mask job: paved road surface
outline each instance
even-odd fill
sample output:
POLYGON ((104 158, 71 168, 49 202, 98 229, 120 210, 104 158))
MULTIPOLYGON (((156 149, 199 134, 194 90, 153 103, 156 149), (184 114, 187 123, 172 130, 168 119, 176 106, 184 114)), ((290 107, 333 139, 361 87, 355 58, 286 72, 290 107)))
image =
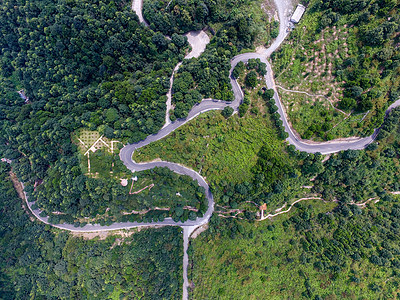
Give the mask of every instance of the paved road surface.
MULTIPOLYGON (((167 167, 175 172, 190 176, 205 188, 207 200, 208 198, 209 207, 204 217, 193 221, 188 220, 184 223, 176 222, 169 218, 162 222, 146 223, 131 222, 115 223, 109 226, 102 226, 98 224, 88 224, 83 227, 76 228, 72 225, 68 224, 51 224, 52 226, 63 229, 82 232, 101 231, 130 228, 140 226, 145 226, 151 224, 158 225, 199 226, 207 222, 213 211, 214 207, 213 197, 209 187, 204 178, 195 171, 175 163, 167 162, 135 163, 132 159, 132 153, 137 149, 147 145, 166 136, 199 114, 211 110, 221 110, 227 106, 232 106, 236 111, 243 98, 243 93, 235 78, 230 78, 234 95, 234 101, 230 102, 226 102, 209 99, 205 99, 201 103, 194 106, 189 113, 187 118, 178 120, 169 124, 160 130, 157 134, 148 136, 146 139, 138 143, 128 145, 123 148, 120 153, 120 158, 129 169, 133 171, 137 171, 159 167, 167 167)), ((292 144, 299 150, 311 153, 319 152, 324 154, 336 152, 349 149, 362 149, 370 143, 375 137, 379 129, 376 130, 373 135, 363 138, 359 138, 352 141, 333 141, 321 143, 316 143, 299 139, 294 133, 287 120, 277 92, 276 91, 272 69, 270 64, 267 59, 270 54, 279 47, 287 35, 286 29, 288 22, 288 17, 292 9, 289 0, 280 1, 276 0, 280 21, 280 33, 270 48, 266 49, 264 54, 250 53, 242 54, 235 57, 231 60, 231 72, 239 61, 245 62, 252 58, 260 58, 267 66, 267 72, 265 79, 267 87, 275 90, 274 98, 285 129, 289 133, 288 141, 292 144)), ((145 22, 141 14, 142 0, 134 0, 132 5, 133 9, 137 12, 141 21, 145 22)), ((34 202, 28 202, 27 198, 28 206, 37 218, 43 222, 48 224, 48 217, 40 217, 40 211, 31 209, 34 202)), ((387 113, 393 108, 400 105, 400 99, 389 107, 387 113)), ((197 45, 203 47, 202 43, 195 43, 194 48, 197 45)), ((192 50, 196 52, 197 48, 192 50)))
MULTIPOLYGON (((234 95, 234 101, 226 102, 210 99, 206 99, 192 108, 186 119, 181 119, 171 123, 168 117, 171 98, 167 104, 167 114, 165 126, 156 134, 148 136, 145 140, 125 146, 120 153, 120 157, 127 168, 133 171, 147 170, 156 167, 166 167, 179 174, 187 175, 197 181, 200 186, 204 187, 206 196, 208 200, 208 209, 204 216, 193 221, 179 222, 174 222, 170 217, 161 222, 147 223, 130 222, 116 223, 106 226, 102 226, 98 224, 89 224, 77 228, 70 224, 49 224, 55 227, 67 230, 81 232, 105 231, 151 225, 175 225, 182 226, 184 230, 184 299, 187 299, 187 289, 188 285, 187 274, 188 257, 186 252, 188 243, 188 238, 193 229, 208 222, 214 209, 213 196, 208 185, 202 176, 195 171, 178 164, 164 161, 145 163, 137 163, 132 160, 132 155, 135 150, 167 136, 176 129, 195 117, 199 114, 211 110, 223 110, 227 105, 237 111, 243 97, 243 93, 238 83, 231 75, 230 81, 234 95)), ((275 0, 280 21, 280 30, 277 38, 268 49, 261 54, 253 53, 247 53, 236 56, 231 61, 231 67, 230 74, 239 61, 247 62, 250 58, 258 58, 268 66, 265 78, 266 86, 275 90, 274 98, 285 129, 289 136, 287 140, 299 150, 311 153, 319 152, 323 154, 331 153, 349 149, 363 149, 374 140, 379 129, 375 130, 374 134, 368 137, 351 140, 316 143, 299 139, 289 124, 275 86, 274 78, 271 66, 267 59, 281 44, 287 35, 286 29, 289 23, 289 18, 293 8, 289 0, 275 0)), ((192 46, 192 50, 185 58, 197 57, 204 51, 206 44, 210 41, 204 31, 187 33, 188 40, 192 46)), ((142 0, 134 0, 131 7, 137 14, 141 22, 148 26, 142 15, 142 0)), ((40 210, 32 210, 34 202, 30 202, 27 196, 26 201, 30 210, 41 221, 48 224, 48 217, 40 217, 40 210)), ((389 107, 387 113, 393 108, 400 105, 400 99, 389 107)), ((173 82, 173 77, 171 77, 171 87, 173 82)), ((175 71, 180 67, 178 63, 175 71)))

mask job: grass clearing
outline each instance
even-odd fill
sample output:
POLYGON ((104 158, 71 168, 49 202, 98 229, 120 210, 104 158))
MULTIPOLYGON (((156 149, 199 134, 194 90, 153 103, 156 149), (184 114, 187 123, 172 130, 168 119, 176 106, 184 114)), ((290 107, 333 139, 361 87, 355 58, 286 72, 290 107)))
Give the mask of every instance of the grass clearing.
POLYGON ((134 161, 148 161, 158 158, 183 164, 200 172, 207 177, 207 181, 212 181, 217 183, 222 180, 233 182, 240 182, 244 180, 251 180, 252 176, 251 168, 257 163, 257 154, 265 142, 275 142, 275 134, 269 120, 264 116, 249 114, 244 118, 240 118, 236 115, 226 119, 217 111, 213 111, 202 114, 195 119, 184 125, 172 133, 167 137, 138 150, 133 155, 134 161))
POLYGON ((276 83, 287 89, 304 92, 319 96, 314 97, 278 89, 281 100, 286 107, 290 122, 302 138, 319 141, 352 136, 359 134, 359 129, 351 126, 342 127, 341 131, 331 130, 347 116, 331 107, 343 98, 343 82, 337 80, 335 67, 344 61, 355 46, 355 40, 349 37, 349 28, 345 25, 335 26, 323 30, 318 34, 314 33, 318 21, 315 15, 306 15, 299 26, 290 34, 290 38, 277 54, 272 55, 276 83))
MULTIPOLYGON (((304 138, 308 139, 312 137, 314 132, 318 132, 318 136, 314 140, 332 139, 335 138, 336 131, 332 133, 333 128, 342 122, 348 116, 333 108, 329 101, 323 97, 311 97, 305 94, 288 92, 280 89, 278 89, 281 99, 284 98, 286 111, 290 121, 293 125, 295 130, 304 138)), ((342 129, 343 134, 350 136, 350 132, 345 132, 342 129)), ((350 128, 347 127, 343 129, 349 130, 350 128)))

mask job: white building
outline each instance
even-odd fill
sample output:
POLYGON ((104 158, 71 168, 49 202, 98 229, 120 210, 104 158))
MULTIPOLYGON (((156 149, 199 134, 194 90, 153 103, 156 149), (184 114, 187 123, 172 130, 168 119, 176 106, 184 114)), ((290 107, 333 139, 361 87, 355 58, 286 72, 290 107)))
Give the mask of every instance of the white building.
POLYGON ((299 22, 304 13, 306 8, 303 5, 299 4, 296 8, 290 20, 291 22, 295 24, 299 22))

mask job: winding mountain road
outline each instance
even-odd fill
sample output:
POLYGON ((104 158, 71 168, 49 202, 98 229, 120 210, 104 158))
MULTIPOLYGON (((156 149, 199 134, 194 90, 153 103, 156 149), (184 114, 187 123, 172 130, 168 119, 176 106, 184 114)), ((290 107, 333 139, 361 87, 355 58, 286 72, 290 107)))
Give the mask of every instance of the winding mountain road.
MULTIPOLYGON (((34 216, 41 221, 54 227, 70 231, 81 232, 106 231, 131 228, 140 226, 157 225, 168 226, 166 225, 182 226, 184 235, 184 287, 183 298, 187 299, 187 289, 188 285, 187 272, 188 259, 186 251, 190 234, 195 228, 208 222, 214 210, 214 203, 213 196, 207 183, 203 177, 195 171, 179 164, 165 161, 156 162, 138 163, 132 160, 132 155, 135 150, 163 138, 181 126, 201 113, 212 110, 221 110, 228 106, 237 111, 243 97, 243 93, 238 83, 232 76, 232 71, 239 61, 245 62, 253 58, 258 58, 266 64, 267 72, 265 79, 267 87, 274 90, 274 99, 286 131, 289 135, 287 141, 301 151, 312 153, 318 152, 325 154, 351 149, 362 149, 372 142, 379 131, 379 128, 369 137, 319 143, 300 139, 291 127, 288 121, 275 86, 273 71, 267 58, 281 45, 288 33, 286 29, 289 23, 289 18, 293 8, 290 0, 275 0, 280 22, 279 35, 269 48, 262 53, 247 53, 236 56, 231 60, 230 80, 235 99, 231 102, 227 102, 211 99, 205 99, 190 110, 187 118, 177 120, 172 123, 169 119, 169 111, 171 107, 171 101, 173 78, 181 63, 176 66, 170 80, 170 88, 168 95, 165 126, 157 134, 151 135, 137 143, 126 145, 120 152, 120 158, 129 170, 135 172, 160 167, 166 167, 179 174, 187 175, 197 181, 200 186, 204 187, 208 203, 208 209, 202 218, 198 218, 194 221, 176 222, 168 218, 161 222, 146 223, 132 222, 114 223, 108 226, 102 226, 98 224, 88 224, 82 227, 75 227, 71 224, 50 224, 47 217, 40 217, 40 209, 31 209, 35 202, 30 202, 25 192, 25 200, 34 216)), ((208 36, 202 31, 185 33, 193 50, 184 59, 198 57, 204 50, 209 40, 208 36)), ((142 15, 142 0, 133 0, 132 8, 137 14, 140 20, 145 26, 149 26, 142 15)), ((387 114, 393 108, 400 105, 400 99, 388 107, 387 114)))
MULTIPOLYGON (((190 111, 187 118, 168 123, 156 134, 148 136, 146 139, 137 143, 128 145, 121 149, 120 157, 127 168, 133 171, 139 171, 149 169, 156 167, 166 167, 179 174, 187 175, 197 181, 200 186, 204 187, 209 206, 207 211, 203 217, 193 221, 189 220, 183 223, 179 222, 174 222, 171 218, 167 218, 162 222, 147 223, 131 222, 115 223, 109 226, 102 226, 98 224, 88 224, 83 227, 77 228, 70 224, 49 224, 55 227, 62 229, 79 232, 105 231, 130 228, 140 226, 157 225, 199 226, 207 223, 214 209, 214 205, 213 196, 208 185, 202 176, 195 171, 178 164, 164 161, 159 162, 137 163, 132 160, 132 155, 134 151, 153 142, 163 138, 181 126, 201 113, 212 110, 221 110, 228 106, 237 110, 243 98, 243 93, 238 83, 232 76, 232 72, 237 63, 241 61, 246 63, 249 59, 258 58, 266 64, 267 72, 265 76, 265 81, 268 88, 271 88, 275 90, 274 98, 285 129, 289 136, 287 140, 299 150, 314 153, 318 152, 325 154, 351 149, 363 149, 374 140, 379 130, 378 128, 371 136, 363 138, 355 138, 351 140, 339 141, 340 140, 318 143, 299 139, 288 122, 286 115, 276 90, 272 68, 267 58, 279 47, 287 35, 286 29, 289 23, 289 17, 293 8, 290 0, 275 0, 275 2, 280 20, 280 31, 278 36, 271 46, 262 53, 247 53, 236 56, 231 60, 230 80, 234 96, 234 101, 230 102, 226 102, 212 99, 205 99, 200 103, 194 106, 190 111)), ((204 50, 209 40, 203 31, 198 32, 190 32, 186 34, 193 50, 184 58, 198 57, 204 50)), ((132 4, 132 8, 138 15, 141 22, 148 26, 142 15, 142 0, 134 0, 132 4)), ((37 219, 49 225, 48 217, 40 217, 41 210, 36 209, 31 209, 35 202, 30 202, 27 196, 26 201, 30 209, 37 219)), ((400 98, 387 109, 386 114, 393 108, 400 105, 400 98)), ((180 62, 176 69, 180 66, 180 62)))

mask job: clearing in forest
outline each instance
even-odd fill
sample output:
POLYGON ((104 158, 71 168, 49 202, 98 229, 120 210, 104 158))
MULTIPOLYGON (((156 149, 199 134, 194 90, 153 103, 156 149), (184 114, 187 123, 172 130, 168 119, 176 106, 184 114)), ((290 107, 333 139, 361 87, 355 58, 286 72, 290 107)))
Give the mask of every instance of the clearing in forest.
POLYGON ((81 168, 86 175, 95 177, 106 172, 113 173, 115 155, 119 150, 118 146, 122 144, 118 141, 110 140, 99 133, 100 132, 81 129, 76 132, 73 136, 73 140, 78 146, 80 154, 86 158, 81 158, 81 168))
POLYGON ((277 54, 273 55, 273 64, 279 95, 285 107, 291 123, 303 139, 328 140, 340 137, 349 137, 357 134, 358 118, 349 118, 349 114, 335 108, 337 103, 343 96, 343 82, 336 76, 335 67, 347 59, 354 50, 355 42, 348 33, 353 29, 345 25, 329 27, 316 34, 311 34, 318 23, 314 16, 308 16, 292 33, 289 40, 277 54))

